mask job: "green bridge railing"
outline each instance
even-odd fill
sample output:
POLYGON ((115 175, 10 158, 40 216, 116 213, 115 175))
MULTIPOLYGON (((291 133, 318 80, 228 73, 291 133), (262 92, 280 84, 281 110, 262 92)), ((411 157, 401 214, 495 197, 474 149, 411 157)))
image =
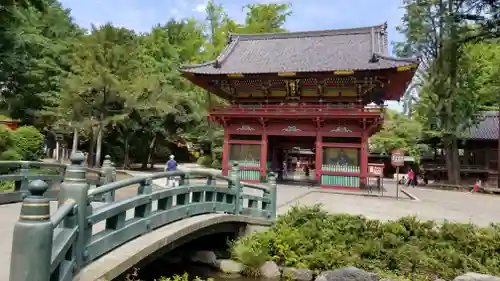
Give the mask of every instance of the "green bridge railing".
MULTIPOLYGON (((0 193, 0 204, 13 203, 22 201, 24 196, 28 193, 28 183, 35 180, 43 180, 49 184, 49 191, 44 194, 53 200, 57 200, 59 190, 58 186, 64 179, 66 170, 69 165, 56 163, 50 163, 39 161, 0 161, 0 189, 2 189, 0 193)), ((87 172, 87 180, 91 187, 94 188, 114 181, 116 177, 116 171, 109 155, 106 156, 101 169, 95 169, 83 167, 87 172)), ((110 202, 114 200, 112 193, 96 199, 103 201, 110 202)))
POLYGON ((66 168, 65 176, 60 188, 58 210, 51 215, 49 198, 44 196, 49 184, 37 179, 28 185, 29 195, 23 200, 20 217, 14 228, 10 269, 10 281, 68 281, 73 279, 81 269, 98 258, 132 239, 173 222, 197 215, 211 213, 226 213, 256 217, 273 222, 276 216, 276 185, 274 176, 270 176, 270 186, 244 183, 240 182, 238 163, 234 164, 232 173, 233 177, 227 177, 207 172, 164 172, 112 182, 92 189, 87 179, 87 170, 82 166, 83 154, 79 153, 72 156, 72 164, 66 168), (137 185, 137 194, 129 198, 108 203, 94 209, 91 203, 96 197, 112 193, 119 189, 137 185), (153 180, 170 177, 180 177, 179 187, 154 189, 153 180), (244 187, 261 191, 263 195, 251 195, 244 192, 244 187), (198 183, 190 183, 191 178, 197 178, 198 183), (203 177, 207 180, 199 184, 199 177, 203 177), (126 216, 129 210, 133 210, 133 216, 126 216), (104 224, 99 231, 99 222, 104 224), (221 181, 226 185, 220 186, 221 181))

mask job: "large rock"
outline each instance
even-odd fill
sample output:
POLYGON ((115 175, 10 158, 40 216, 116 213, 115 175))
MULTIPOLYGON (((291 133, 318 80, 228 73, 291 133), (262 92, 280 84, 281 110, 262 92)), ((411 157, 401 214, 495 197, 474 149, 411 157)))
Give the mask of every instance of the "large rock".
POLYGON ((229 274, 239 274, 243 269, 243 264, 240 263, 232 260, 226 259, 221 259, 223 260, 218 260, 216 261, 216 265, 219 269, 221 271, 224 273, 229 274))
POLYGON ((305 281, 311 281, 313 278, 313 273, 312 271, 308 269, 298 268, 285 267, 286 268, 283 268, 282 276, 286 279, 284 280, 292 279, 290 280, 305 281))
POLYGON ((316 277, 315 281, 379 281, 380 277, 377 274, 368 272, 354 267, 350 267, 346 268, 337 269, 332 271, 326 271, 322 272, 316 277))
POLYGON ((276 263, 272 261, 268 261, 266 262, 260 266, 259 271, 261 276, 265 278, 278 279, 282 276, 281 275, 280 269, 276 263))
POLYGON ((191 262, 200 263, 209 265, 214 266, 216 265, 217 258, 214 252, 210 251, 197 251, 193 253, 189 257, 191 262))
POLYGON ((500 281, 500 277, 472 272, 469 272, 465 274, 457 277, 452 281, 500 281))

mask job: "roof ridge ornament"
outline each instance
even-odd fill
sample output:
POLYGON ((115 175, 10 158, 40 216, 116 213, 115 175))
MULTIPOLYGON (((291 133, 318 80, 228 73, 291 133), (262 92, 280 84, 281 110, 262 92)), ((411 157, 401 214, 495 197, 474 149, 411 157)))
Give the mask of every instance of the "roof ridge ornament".
POLYGON ((371 63, 375 63, 379 62, 379 58, 376 53, 373 53, 372 56, 369 61, 371 63))

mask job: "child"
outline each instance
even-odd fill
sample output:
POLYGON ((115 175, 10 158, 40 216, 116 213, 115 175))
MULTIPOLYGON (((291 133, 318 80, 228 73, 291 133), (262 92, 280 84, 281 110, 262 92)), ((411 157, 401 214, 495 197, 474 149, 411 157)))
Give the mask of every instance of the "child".
POLYGON ((476 182, 473 186, 470 192, 471 193, 475 192, 479 192, 479 190, 481 186, 481 180, 479 179, 478 178, 476 182))
POLYGON ((406 177, 404 175, 399 179, 398 183, 402 185, 406 184, 406 177))

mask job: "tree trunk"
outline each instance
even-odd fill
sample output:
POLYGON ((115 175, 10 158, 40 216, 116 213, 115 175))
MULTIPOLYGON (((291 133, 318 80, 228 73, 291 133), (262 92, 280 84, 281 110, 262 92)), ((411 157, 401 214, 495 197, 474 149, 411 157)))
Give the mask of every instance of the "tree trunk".
MULTIPOLYGON (((500 188, 500 138, 499 136, 498 143, 497 152, 498 156, 497 161, 497 188, 500 188)), ((498 131, 499 129, 499 135, 500 133, 500 112, 497 113, 498 117, 499 125, 498 131)), ((489 168, 489 164, 488 162, 488 166, 489 168)))
MULTIPOLYGON (((147 166, 149 159, 149 150, 150 152, 149 145, 148 147, 144 147, 144 149, 145 149, 143 154, 141 154, 141 168, 143 169, 147 169, 148 165, 147 166)), ((153 138, 154 140, 154 137, 153 138)))
MULTIPOLYGON (((213 142, 214 142, 213 130, 213 126, 212 122, 209 117, 208 115, 207 117, 208 129, 209 147, 211 155, 211 161, 213 162, 215 159, 215 154, 213 142)), ((206 93, 207 97, 207 106, 208 110, 210 110, 212 106, 212 103, 211 94, 207 89, 206 93)))
POLYGON ((460 175, 460 164, 458 146, 458 141, 457 139, 453 139, 451 147, 452 147, 452 161, 455 173, 454 175, 454 179, 453 180, 454 184, 459 185, 461 180, 460 175))
POLYGON ((76 153, 76 151, 78 151, 79 136, 78 132, 78 128, 75 127, 73 131, 73 138, 72 149, 72 153, 76 153))
POLYGON ((460 182, 460 166, 458 154, 458 147, 457 140, 451 140, 447 142, 446 142, 445 146, 446 158, 446 165, 448 178, 448 182, 449 184, 458 185, 460 182))
POLYGON ((128 134, 125 138, 124 145, 124 169, 128 169, 130 167, 129 150, 129 141, 128 134))
POLYGON ((96 131, 94 127, 92 126, 89 148, 87 161, 89 167, 93 167, 95 162, 95 154, 94 154, 96 143, 96 131))
POLYGON ((101 122, 98 126, 98 131, 97 135, 96 148, 95 167, 100 167, 101 163, 101 157, 103 133, 102 123, 101 122))
POLYGON ((152 162, 152 156, 154 151, 156 140, 156 136, 154 137, 153 138, 149 147, 148 158, 148 163, 151 163, 150 167, 151 169, 155 166, 154 165, 152 162))

